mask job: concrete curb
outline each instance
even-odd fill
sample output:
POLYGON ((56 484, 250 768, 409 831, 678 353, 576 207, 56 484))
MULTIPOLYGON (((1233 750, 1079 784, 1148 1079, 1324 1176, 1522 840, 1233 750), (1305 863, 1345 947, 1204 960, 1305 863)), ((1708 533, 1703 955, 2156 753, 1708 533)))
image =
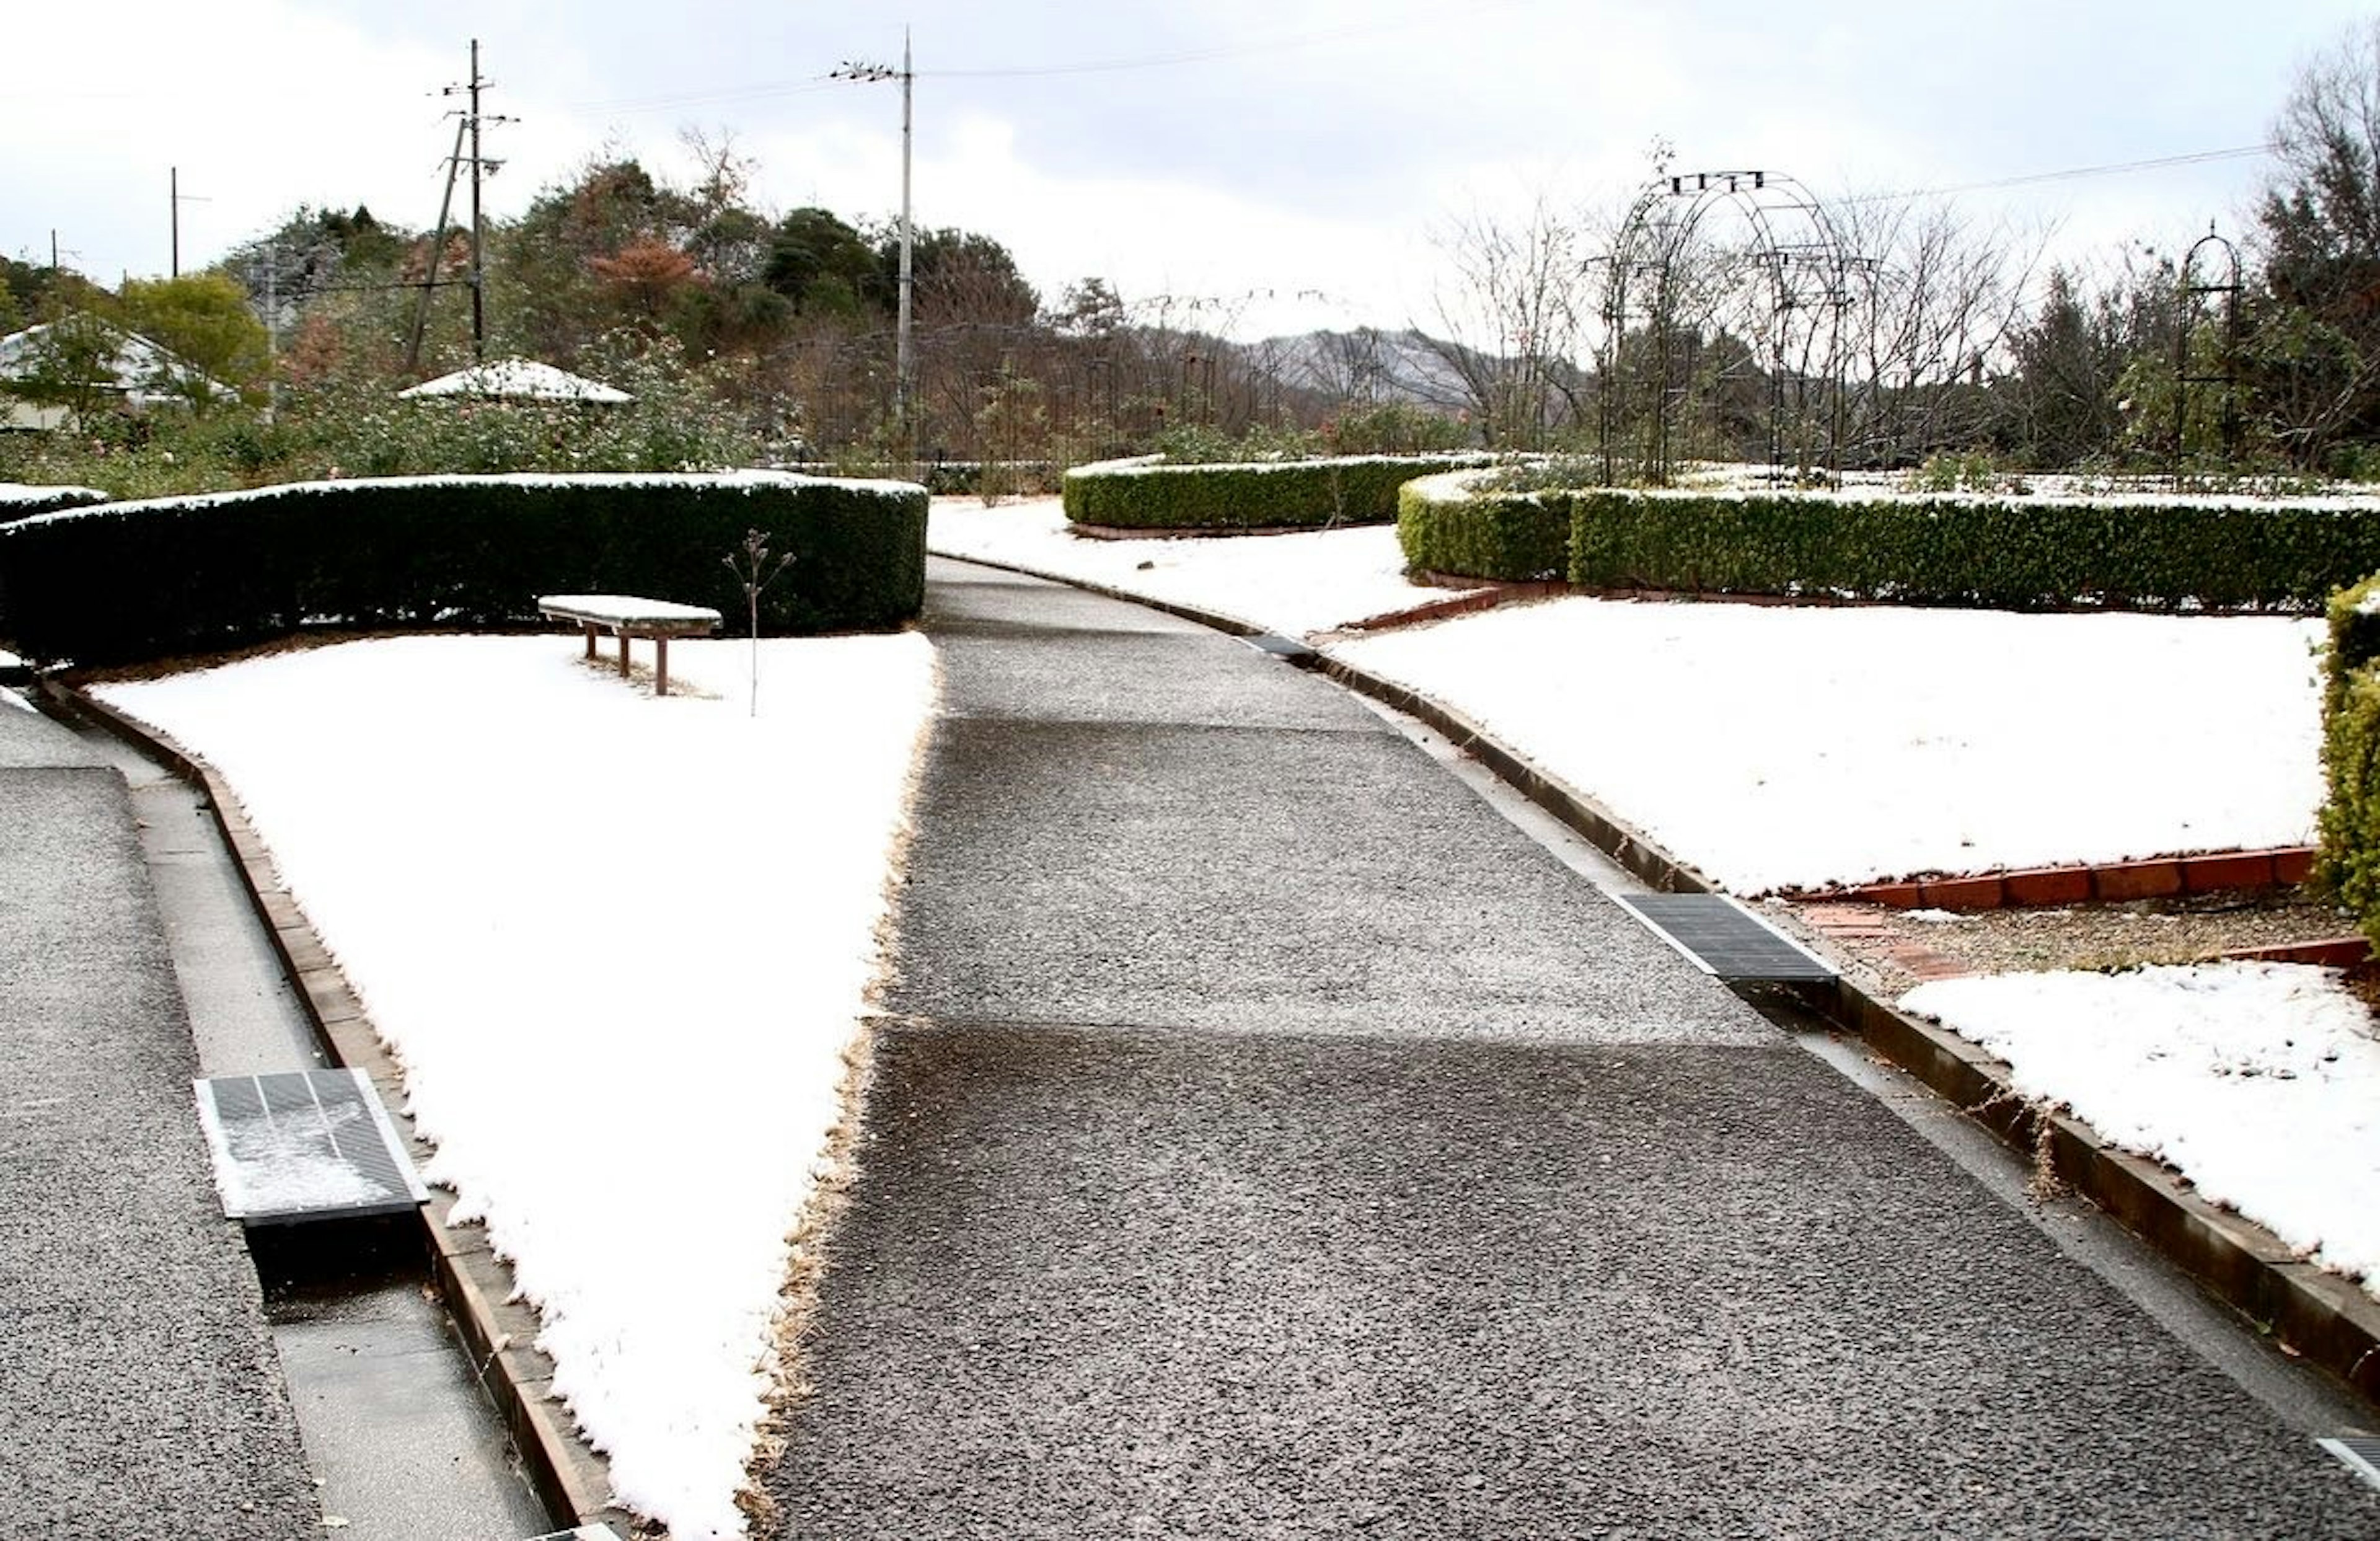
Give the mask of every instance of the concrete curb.
MULTIPOLYGON (((2081 1121, 2031 1102, 2014 1089, 2010 1068, 1939 1025, 1900 1013, 1839 977, 1835 989, 1815 1001, 1828 1018, 2034 1159, 2042 1172, 2087 1197, 2291 1353, 2329 1371, 2371 1402, 2380 1406, 2380 1304, 2353 1283, 2300 1259, 2268 1230, 2200 1198, 2178 1175, 2156 1163, 2114 1147, 2081 1121)), ((1333 657, 1316 653, 1302 663, 1428 724, 1634 875, 1664 892, 1707 892, 1716 885, 1599 804, 1544 770, 1446 705, 1333 657)), ((1007 564, 974 563, 1109 595, 1244 637, 1261 635, 1261 627, 1173 602, 1149 601, 1115 588, 1007 564)))
MULTIPOLYGON (((574 1423, 552 1392, 552 1361, 533 1344, 540 1327, 534 1310, 516 1301, 516 1285, 508 1266, 492 1253, 482 1228, 452 1223, 455 1195, 433 1188, 431 1201, 419 1211, 425 1251, 437 1287, 460 1332, 477 1377, 500 1411, 528 1475, 552 1523, 561 1528, 606 1524, 620 1537, 661 1535, 612 1502, 608 1463, 577 1435, 574 1423)), ((269 851, 254 831, 228 784, 208 765, 164 733, 58 680, 44 677, 39 686, 51 699, 91 719, 166 764, 176 774, 203 793, 254 906, 324 1050, 335 1064, 367 1072, 419 1166, 433 1153, 406 1112, 402 1069, 382 1043, 346 978, 277 874, 269 851)))

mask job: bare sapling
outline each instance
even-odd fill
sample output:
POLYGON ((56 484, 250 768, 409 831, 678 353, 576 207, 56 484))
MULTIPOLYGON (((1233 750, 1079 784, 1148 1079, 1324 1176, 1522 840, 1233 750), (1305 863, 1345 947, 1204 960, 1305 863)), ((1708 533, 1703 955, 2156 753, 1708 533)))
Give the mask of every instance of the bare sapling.
POLYGON ((749 528, 739 551, 723 558, 730 570, 735 574, 747 598, 750 642, 748 715, 757 719, 759 627, 759 606, 761 594, 794 561, 792 553, 781 553, 771 560, 763 531, 749 528))

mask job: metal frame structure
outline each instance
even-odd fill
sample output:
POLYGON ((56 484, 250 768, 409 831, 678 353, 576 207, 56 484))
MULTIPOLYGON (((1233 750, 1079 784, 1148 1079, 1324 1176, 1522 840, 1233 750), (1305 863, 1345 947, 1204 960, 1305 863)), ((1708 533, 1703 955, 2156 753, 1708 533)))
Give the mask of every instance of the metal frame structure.
POLYGON ((1768 374, 1768 458, 1774 475, 1784 475, 1789 449, 1801 473, 1817 469, 1816 431, 1823 419, 1825 473, 1839 479, 1844 410, 1841 364, 1845 314, 1870 296, 1874 261, 1850 254, 1822 202, 1792 176, 1757 169, 1662 176, 1641 188, 1607 258, 1597 424, 1606 481, 1617 482, 1627 445, 1638 444, 1637 467, 1645 480, 1666 484, 1675 471, 1673 429, 1695 392, 1690 358, 1708 324, 1713 335, 1732 334, 1754 346, 1768 374), (1738 215, 1749 232, 1742 245, 1713 249, 1701 245, 1706 219, 1721 209, 1738 215), (1628 346, 1631 326, 1643 327, 1651 354, 1649 385, 1628 346), (1684 379, 1678 376, 1682 345, 1690 360, 1684 379))
POLYGON ((2191 392, 2193 385, 2217 386, 2222 392, 2219 428, 2226 461, 2235 460, 2240 433, 2238 383, 2238 357, 2241 332, 2242 267, 2236 245, 2217 234, 2211 223, 2208 233, 2189 248, 2177 270, 2174 415, 2170 471, 2177 487, 2184 479, 2191 392), (2203 301, 2212 296, 2223 296, 2216 358, 2211 368, 2199 361, 2195 339, 2203 301), (2211 248, 2220 256, 2222 280, 2196 278, 2201 253, 2211 248))

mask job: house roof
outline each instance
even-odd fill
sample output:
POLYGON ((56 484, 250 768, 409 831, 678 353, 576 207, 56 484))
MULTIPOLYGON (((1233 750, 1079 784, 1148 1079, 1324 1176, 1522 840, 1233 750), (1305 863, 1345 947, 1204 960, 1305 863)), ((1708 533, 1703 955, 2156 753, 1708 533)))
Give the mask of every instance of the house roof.
MULTIPOLYGON (((212 395, 225 400, 237 394, 229 387, 210 379, 160 344, 100 319, 95 323, 116 340, 105 364, 108 379, 98 382, 104 389, 121 392, 136 405, 146 406, 179 398, 178 394, 152 388, 166 382, 201 381, 212 395)), ((0 337, 0 379, 22 379, 32 373, 38 364, 40 345, 55 323, 42 323, 0 337)))
POLYGON ((491 361, 428 381, 398 393, 400 399, 456 395, 619 404, 634 400, 632 396, 613 387, 537 361, 514 358, 491 361))

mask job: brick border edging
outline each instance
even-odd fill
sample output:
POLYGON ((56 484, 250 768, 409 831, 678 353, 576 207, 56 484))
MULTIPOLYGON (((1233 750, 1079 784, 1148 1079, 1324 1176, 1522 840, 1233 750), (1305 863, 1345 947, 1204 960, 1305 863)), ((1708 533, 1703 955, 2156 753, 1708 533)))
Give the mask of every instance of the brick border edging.
MULTIPOLYGON (((533 1309, 518 1303, 513 1271, 491 1248, 482 1227, 459 1228, 449 1221, 456 1195, 437 1187, 418 1213, 431 1275, 465 1343, 475 1378, 496 1405, 538 1498, 553 1523, 564 1528, 606 1524, 619 1536, 661 1535, 612 1502, 608 1462, 586 1443, 552 1392, 552 1360, 534 1345, 540 1324, 533 1309)), ((336 1065, 366 1071, 419 1166, 432 1151, 406 1112, 402 1069, 378 1036, 349 984, 300 908, 284 888, 268 849, 252 829, 229 786, 212 767, 161 731, 59 680, 44 676, 38 682, 44 694, 159 758, 171 771, 201 793, 320 1046, 336 1065)))
MULTIPOLYGON (((2354 1283, 2299 1258, 2266 1228, 2206 1202, 2163 1165, 2111 1147, 2082 1121, 2033 1104, 2014 1089, 2010 1067, 1948 1030, 1881 1003, 1839 975, 1834 990, 1815 1000, 1828 1017, 2021 1151, 2045 1158, 2049 1173, 2095 1205, 2293 1353, 2325 1369, 2375 1405, 2380 1405, 2380 1304, 2354 1283)), ((1443 703, 1336 658, 1318 654, 1300 661, 1343 686, 1419 718, 1644 881, 1666 892, 1711 892, 1709 881, 1597 803, 1540 769, 1443 703)), ((1177 603, 1147 600, 1112 588, 1003 563, 977 563, 1142 604, 1240 637, 1260 635, 1261 628, 1177 603)))
POLYGON ((2160 899, 2218 892, 2297 886, 2310 878, 2315 856, 2315 847, 2301 845, 2253 850, 2210 852, 2108 863, 2015 869, 1785 892, 1782 896, 1795 903, 1855 902, 1899 909, 1931 908, 1961 912, 2160 899))

